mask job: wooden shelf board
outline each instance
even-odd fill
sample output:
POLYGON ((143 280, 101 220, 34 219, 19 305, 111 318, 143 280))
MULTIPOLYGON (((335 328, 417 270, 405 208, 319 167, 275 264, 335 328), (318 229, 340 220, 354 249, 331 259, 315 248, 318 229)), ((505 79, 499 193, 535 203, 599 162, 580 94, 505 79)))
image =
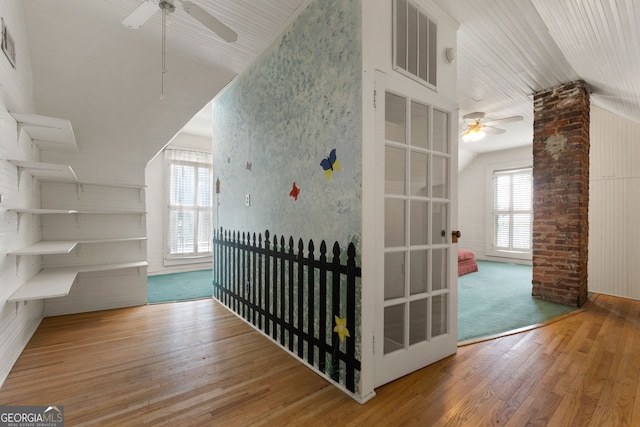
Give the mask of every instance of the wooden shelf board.
POLYGON ((61 270, 52 270, 42 270, 32 278, 26 282, 11 295, 7 301, 10 302, 32 300, 67 296, 72 286, 76 279, 77 271, 61 270))
POLYGON ((76 241, 41 241, 28 246, 8 253, 12 255, 36 255, 59 254, 69 253, 77 246, 78 242, 76 241))
POLYGON ((127 238, 114 238, 96 239, 92 239, 78 240, 78 243, 82 244, 101 243, 110 243, 123 242, 140 241, 144 241, 149 239, 146 237, 131 237, 127 238))
POLYGON ((77 214, 79 211, 71 210, 52 209, 32 208, 11 208, 6 211, 13 212, 21 213, 42 214, 77 214))
POLYGON ((130 268, 145 267, 149 264, 145 261, 138 261, 136 262, 118 263, 108 264, 86 265, 73 266, 55 267, 44 267, 47 271, 51 270, 55 270, 74 271, 77 273, 116 270, 130 268))
POLYGON ((9 112, 18 123, 19 126, 26 131, 33 141, 36 144, 42 148, 69 150, 77 150, 77 145, 73 129, 69 120, 33 114, 9 112))
POLYGON ((78 179, 71 166, 62 164, 46 163, 9 159, 7 161, 17 167, 23 172, 25 172, 36 178, 43 180, 58 180, 64 182, 77 182, 78 179))

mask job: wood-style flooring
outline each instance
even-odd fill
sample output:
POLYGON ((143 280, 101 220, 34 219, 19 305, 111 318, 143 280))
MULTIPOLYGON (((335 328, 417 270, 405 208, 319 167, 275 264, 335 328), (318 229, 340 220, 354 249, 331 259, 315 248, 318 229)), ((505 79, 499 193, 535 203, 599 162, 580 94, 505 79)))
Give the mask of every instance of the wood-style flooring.
POLYGON ((126 426, 209 426, 293 425, 314 426, 392 426, 403 425, 430 426, 640 426, 640 302, 600 295, 581 313, 540 328, 459 348, 458 354, 377 389, 377 397, 362 405, 348 397, 212 300, 156 305, 57 317, 45 318, 0 390, 0 405, 64 405, 66 426, 101 425, 126 426))

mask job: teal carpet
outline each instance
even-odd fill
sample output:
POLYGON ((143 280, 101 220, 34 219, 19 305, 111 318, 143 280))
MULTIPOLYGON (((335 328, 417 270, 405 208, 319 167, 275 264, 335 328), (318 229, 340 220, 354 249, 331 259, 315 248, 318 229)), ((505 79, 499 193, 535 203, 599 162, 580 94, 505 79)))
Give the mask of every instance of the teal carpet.
POLYGON ((458 342, 481 338, 540 323, 575 310, 575 308, 531 298, 532 284, 532 266, 484 261, 478 261, 479 271, 458 278, 458 342))
POLYGON ((212 297, 212 269, 181 273, 176 273, 152 276, 148 276, 148 302, 153 303, 179 301, 207 298, 212 297))

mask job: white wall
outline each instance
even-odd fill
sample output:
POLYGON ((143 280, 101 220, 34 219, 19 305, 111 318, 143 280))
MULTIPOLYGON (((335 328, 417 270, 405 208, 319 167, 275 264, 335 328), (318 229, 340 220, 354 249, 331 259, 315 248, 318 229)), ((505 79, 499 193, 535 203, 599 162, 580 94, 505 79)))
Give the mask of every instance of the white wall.
MULTIPOLYGON (((166 208, 165 167, 163 152, 161 150, 147 165, 145 172, 145 181, 147 185, 146 197, 147 201, 147 245, 148 275, 168 274, 170 273, 208 269, 212 267, 211 262, 165 266, 164 261, 165 223, 166 208)), ((212 138, 181 133, 176 136, 169 144, 169 148, 181 148, 197 150, 211 153, 212 145, 212 138)))
POLYGON ((621 117, 597 107, 591 106, 590 142, 590 179, 589 232, 588 287, 590 291, 636 299, 640 299, 640 215, 640 124, 621 117))
POLYGON ((31 160, 39 156, 38 148, 32 153, 31 141, 24 131, 18 141, 16 122, 8 115, 7 110, 19 112, 33 112, 34 106, 33 100, 31 67, 23 17, 22 2, 18 0, 5 0, 0 3, 0 12, 14 39, 17 52, 17 69, 12 68, 4 54, 0 53, 0 158, 0 194, 2 198, 0 205, 0 386, 4 381, 16 360, 39 324, 42 317, 43 301, 31 301, 27 303, 6 303, 7 298, 23 283, 40 270, 40 257, 23 256, 20 263, 16 267, 16 257, 6 253, 40 240, 40 221, 37 216, 25 215, 18 230, 17 214, 5 210, 14 207, 39 207, 40 193, 38 186, 32 192, 33 184, 32 180, 28 175, 24 175, 18 188, 16 168, 5 159, 31 160))
POLYGON ((486 225, 488 212, 487 207, 487 201, 491 195, 487 180, 487 171, 496 165, 515 164, 532 166, 533 158, 531 146, 476 155, 460 173, 458 180, 458 214, 459 226, 462 236, 458 244, 458 248, 473 250, 477 259, 513 262, 518 262, 511 259, 507 260, 488 256, 486 252, 486 239, 487 234, 486 225))

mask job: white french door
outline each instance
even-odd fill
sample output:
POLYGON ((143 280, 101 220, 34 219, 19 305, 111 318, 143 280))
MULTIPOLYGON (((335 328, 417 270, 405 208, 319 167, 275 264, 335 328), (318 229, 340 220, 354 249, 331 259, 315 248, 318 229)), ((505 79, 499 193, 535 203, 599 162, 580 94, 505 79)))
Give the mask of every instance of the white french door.
POLYGON ((376 168, 384 178, 378 177, 376 204, 377 221, 382 231, 377 239, 376 323, 374 345, 375 359, 375 386, 379 386, 437 361, 456 352, 457 346, 457 252, 451 236, 456 224, 457 204, 455 187, 457 168, 456 160, 457 140, 455 130, 457 119, 455 106, 434 92, 407 79, 394 79, 378 71, 376 78, 376 168))

